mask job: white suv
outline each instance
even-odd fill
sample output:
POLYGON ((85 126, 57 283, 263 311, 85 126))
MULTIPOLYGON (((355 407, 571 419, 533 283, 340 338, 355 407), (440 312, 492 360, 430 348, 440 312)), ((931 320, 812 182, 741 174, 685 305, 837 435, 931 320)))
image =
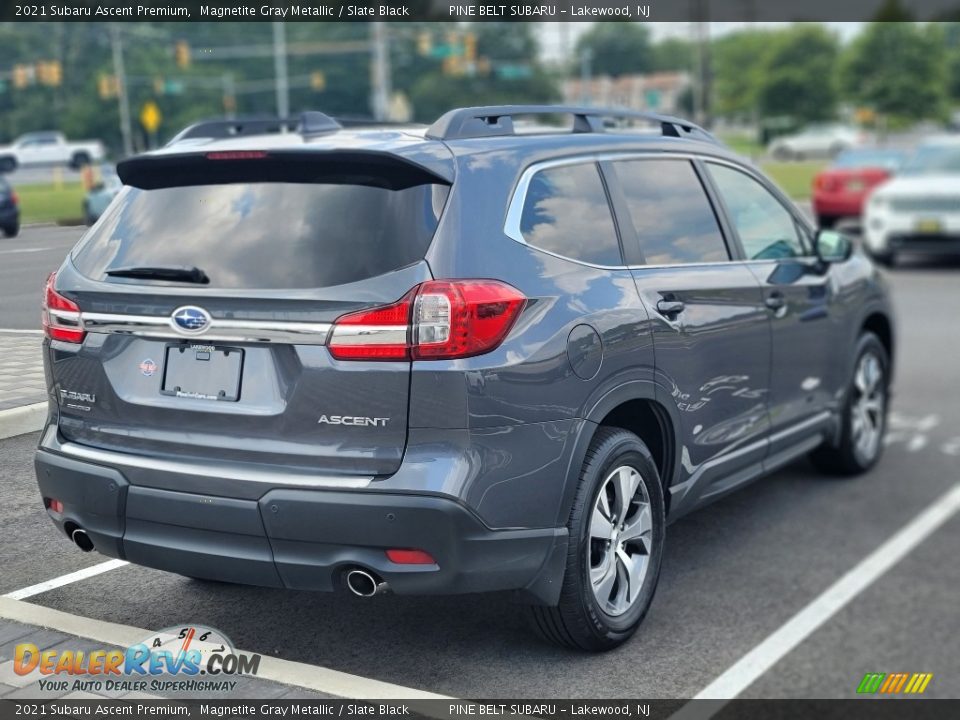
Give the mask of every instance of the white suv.
POLYGON ((865 211, 864 234, 866 248, 876 260, 892 266, 898 253, 905 252, 942 255, 951 254, 960 255, 960 138, 947 137, 928 141, 919 147, 915 154, 902 168, 897 177, 877 187, 868 200, 865 211))

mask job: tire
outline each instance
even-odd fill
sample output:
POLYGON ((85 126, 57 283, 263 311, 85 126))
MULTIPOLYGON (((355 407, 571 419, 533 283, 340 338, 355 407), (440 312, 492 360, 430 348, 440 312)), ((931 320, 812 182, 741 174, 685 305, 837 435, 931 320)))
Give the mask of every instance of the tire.
POLYGON ((858 475, 869 471, 879 460, 883 452, 883 435, 886 429, 889 404, 889 375, 890 361, 887 351, 876 335, 868 332, 862 335, 858 343, 853 372, 845 396, 841 431, 838 445, 823 445, 811 454, 811 460, 818 469, 830 475, 849 476, 858 475), (864 432, 870 433, 871 443, 867 442, 864 432))
POLYGON ((782 162, 794 159, 793 153, 785 146, 775 146, 771 153, 774 159, 782 162))
POLYGON ((648 611, 658 582, 665 537, 665 512, 662 487, 657 467, 647 446, 633 433, 619 428, 601 427, 591 442, 580 475, 577 492, 568 522, 569 542, 566 566, 558 605, 554 607, 528 606, 528 614, 534 631, 546 640, 573 649, 602 652, 620 646, 633 635, 648 611), (626 494, 619 488, 628 488, 636 483, 624 514, 619 499, 626 494), (627 561, 638 571, 634 590, 627 581, 627 561), (592 567, 598 575, 604 590, 595 592, 590 579, 592 567), (606 533, 596 532, 610 525, 611 540, 621 552, 611 552, 606 533), (604 508, 622 522, 619 528, 603 516, 604 508), (630 540, 620 541, 621 531, 625 536, 632 527, 635 534, 630 540), (592 538, 591 534, 602 534, 602 538, 592 538))
POLYGON ((0 157, 0 173, 9 173, 15 171, 17 167, 17 161, 15 157, 6 156, 8 157, 0 157))
POLYGON ((70 167, 75 170, 78 170, 90 164, 91 160, 90 155, 86 152, 77 152, 72 157, 70 163, 70 167))
POLYGON ((819 228, 830 229, 834 227, 838 219, 838 218, 834 216, 824 215, 817 215, 817 223, 819 228))
POLYGON ((16 237, 19 233, 20 227, 19 223, 13 225, 4 227, 3 230, 3 235, 7 238, 12 238, 16 237))

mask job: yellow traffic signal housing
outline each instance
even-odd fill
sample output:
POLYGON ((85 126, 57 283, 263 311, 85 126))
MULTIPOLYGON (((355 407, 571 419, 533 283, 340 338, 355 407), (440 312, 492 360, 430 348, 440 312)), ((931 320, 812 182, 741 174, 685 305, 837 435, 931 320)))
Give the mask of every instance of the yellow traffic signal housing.
POLYGON ((430 54, 432 50, 432 34, 428 31, 419 32, 417 39, 417 51, 420 56, 426 56, 430 54))
POLYGON ((30 69, 24 65, 15 65, 13 69, 13 83, 15 88, 21 89, 26 87, 30 81, 30 69))
POLYGON ((119 84, 118 79, 115 75, 101 74, 98 78, 98 93, 101 99, 109 99, 119 96, 119 84))
POLYGON ((321 71, 313 71, 310 76, 310 85, 313 91, 323 91, 326 87, 326 79, 325 74, 321 71))
POLYGON ((467 32, 464 38, 464 53, 465 59, 469 62, 475 62, 477 55, 477 40, 476 35, 472 32, 467 32))
POLYGON ((179 40, 175 46, 175 60, 178 67, 182 69, 188 68, 191 63, 191 51, 188 42, 184 40, 179 40))

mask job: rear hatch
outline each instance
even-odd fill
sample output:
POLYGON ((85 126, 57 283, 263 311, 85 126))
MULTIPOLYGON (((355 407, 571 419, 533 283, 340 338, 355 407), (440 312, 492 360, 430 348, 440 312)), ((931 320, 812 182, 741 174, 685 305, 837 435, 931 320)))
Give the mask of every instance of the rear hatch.
MULTIPOLYGON (((73 324, 73 313, 80 312, 83 343, 70 342, 69 329, 51 343, 52 372, 60 407, 59 430, 67 440, 93 447, 159 457, 257 463, 349 475, 391 474, 399 466, 406 442, 410 360, 337 360, 326 345, 334 321, 347 314, 393 303, 431 276, 424 258, 449 191, 448 177, 390 153, 328 152, 240 152, 147 156, 120 165, 120 176, 128 186, 62 266, 48 295, 48 322, 73 324)), ((405 318, 382 334, 406 333, 405 318)))

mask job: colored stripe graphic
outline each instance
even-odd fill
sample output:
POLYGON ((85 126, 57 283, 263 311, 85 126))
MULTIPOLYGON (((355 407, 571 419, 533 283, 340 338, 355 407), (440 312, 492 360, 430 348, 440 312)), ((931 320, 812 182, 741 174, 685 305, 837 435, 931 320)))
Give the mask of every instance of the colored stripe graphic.
POLYGON ((933 673, 866 673, 855 691, 860 694, 872 694, 876 693, 887 694, 923 694, 933 677, 933 673))

